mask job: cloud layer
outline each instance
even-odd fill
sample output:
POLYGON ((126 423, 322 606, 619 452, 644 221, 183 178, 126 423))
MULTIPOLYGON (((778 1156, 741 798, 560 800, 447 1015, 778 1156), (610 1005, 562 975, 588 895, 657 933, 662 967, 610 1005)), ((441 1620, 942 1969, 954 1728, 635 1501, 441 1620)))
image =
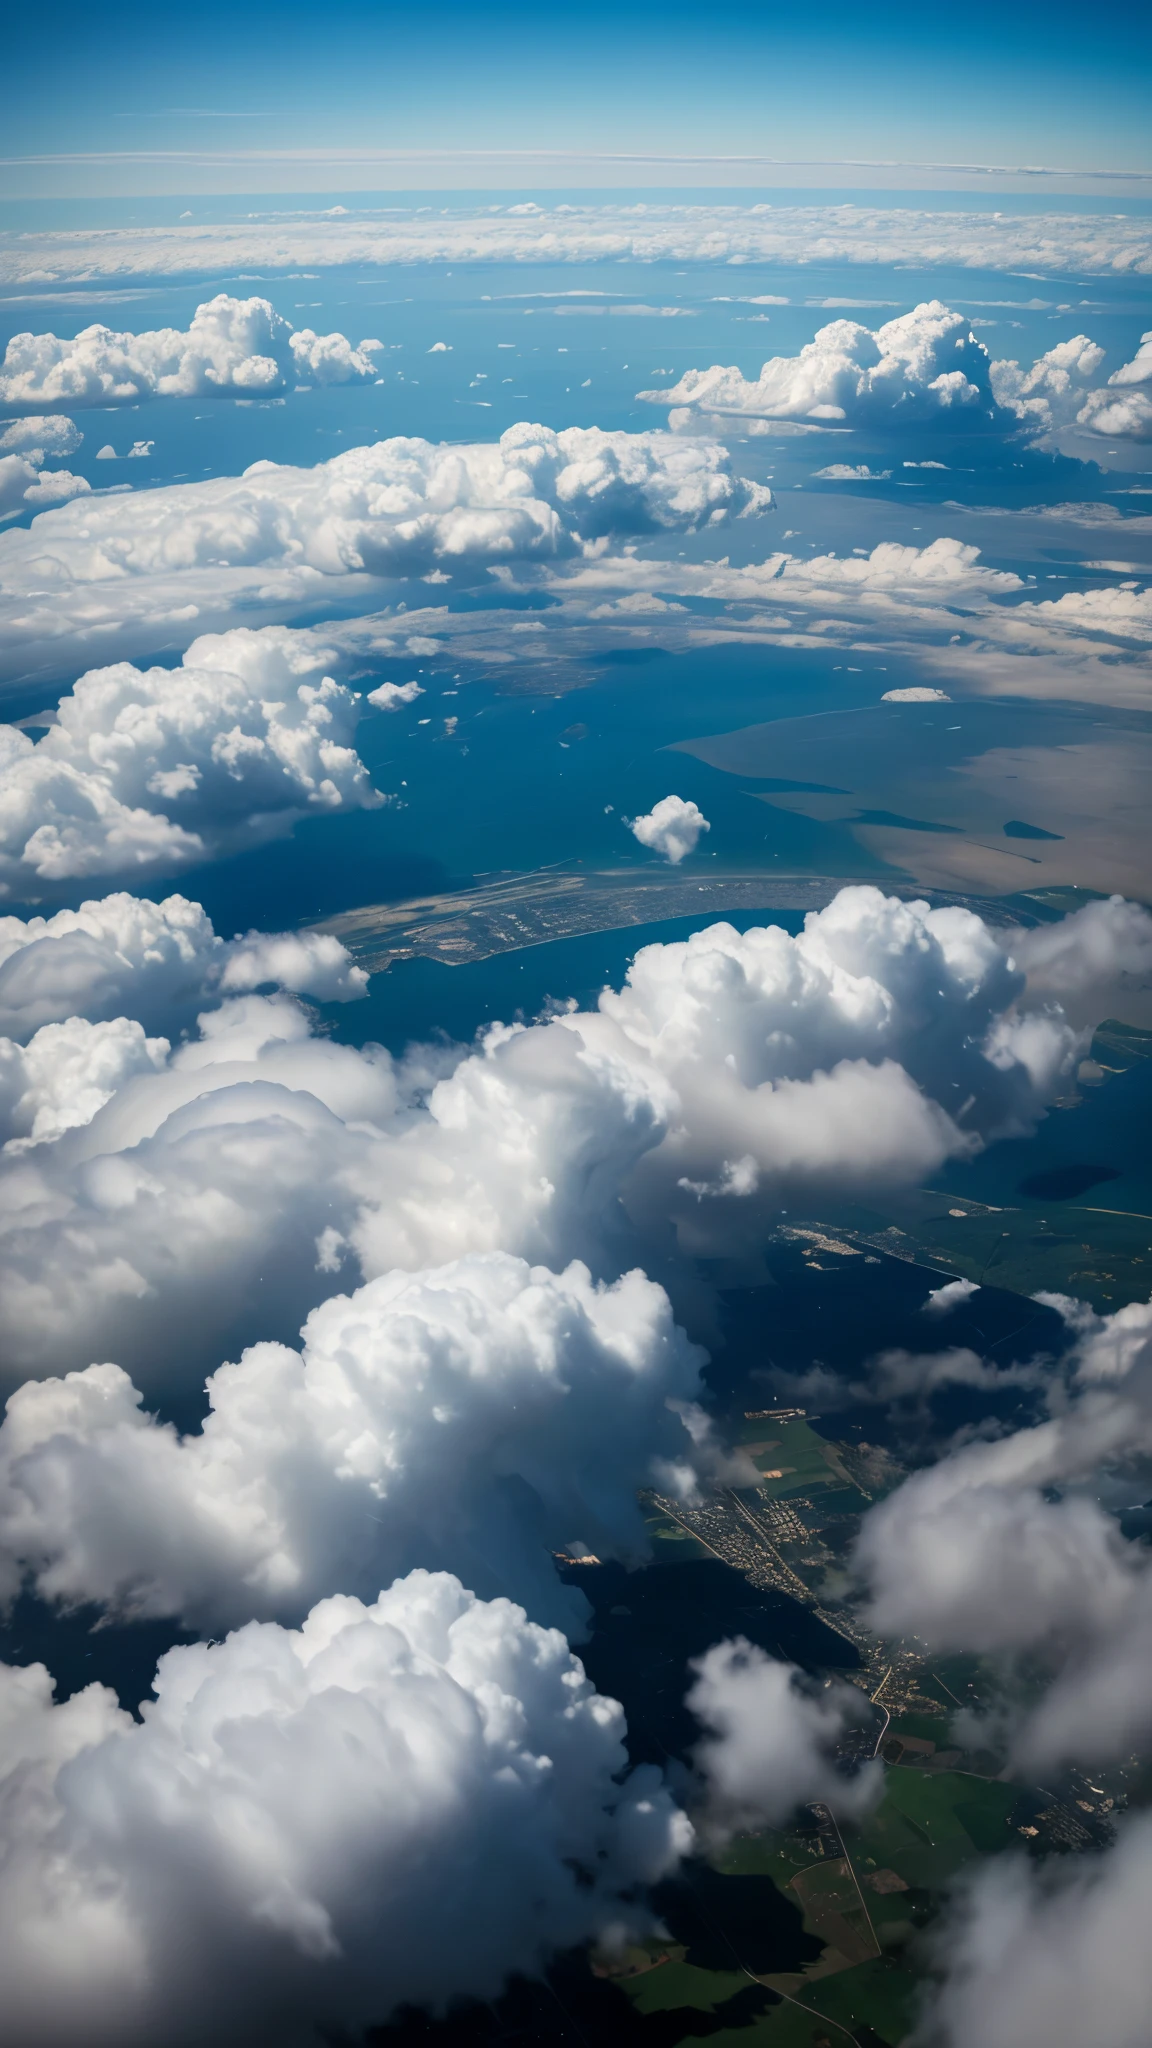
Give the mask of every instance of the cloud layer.
POLYGON ((162 632, 231 617, 238 606, 268 618, 321 602, 344 605, 377 589, 379 580, 434 573, 481 576, 491 567, 555 561, 601 550, 609 537, 693 530, 765 509, 773 503, 770 490, 732 476, 727 450, 710 441, 685 442, 670 435, 574 428, 562 432, 521 423, 493 443, 436 445, 415 439, 393 439, 353 449, 308 470, 259 462, 239 477, 168 486, 60 510, 26 530, 0 535, 0 614, 9 644, 9 667, 63 665, 99 635, 101 647, 155 646, 162 632))
POLYGON ((0 404, 15 407, 107 407, 153 397, 260 396, 280 391, 289 383, 327 385, 374 379, 381 342, 368 340, 354 348, 343 334, 318 335, 309 329, 296 331, 264 298, 237 299, 223 293, 197 307, 188 330, 168 328, 134 334, 92 324, 68 341, 51 334, 19 333, 9 341, 0 371, 0 404))
POLYGON ((110 230, 9 234, 0 239, 0 282, 34 287, 68 279, 202 275, 222 270, 317 269, 355 264, 646 261, 743 265, 764 263, 947 266, 1072 276, 1146 274, 1152 269, 1146 226, 1142 218, 973 212, 859 206, 683 205, 647 201, 626 205, 531 205, 403 218, 317 216, 110 230))
POLYGON ((81 2036, 98 2048, 250 2041, 255 2033, 305 2048, 321 2028, 362 2029, 408 1999, 441 2008, 456 1994, 496 1995, 510 1971, 536 1972, 555 1949, 648 1924, 634 1888, 665 1875, 691 1843, 691 1830, 650 1769, 627 1776, 621 1708, 595 1693, 561 1635, 536 1627, 510 1602, 480 1603, 449 1576, 415 1572, 367 1606, 344 1596, 322 1601, 296 1631, 253 1624, 220 1642, 167 1651, 137 1723, 98 1685, 54 1706, 44 1666, 0 1667, 3 1776, 0 1941, 7 2032, 25 2048, 63 2048, 81 2036))

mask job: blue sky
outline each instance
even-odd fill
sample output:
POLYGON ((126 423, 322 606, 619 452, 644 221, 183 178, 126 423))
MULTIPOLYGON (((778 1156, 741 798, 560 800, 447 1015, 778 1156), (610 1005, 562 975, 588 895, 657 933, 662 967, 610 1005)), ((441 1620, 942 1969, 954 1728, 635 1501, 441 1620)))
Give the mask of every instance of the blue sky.
MULTIPOLYGON (((1090 11, 1031 3, 1006 10, 981 0, 958 13, 893 1, 866 9, 835 0, 812 16, 729 1, 704 13, 678 4, 539 9, 507 4, 486 13, 453 5, 426 14, 346 0, 321 12, 298 4, 158 12, 135 1, 117 12, 114 40, 103 17, 74 5, 54 14, 51 42, 31 9, 11 27, 4 192, 279 189, 512 184, 524 159, 559 154, 553 184, 596 181, 598 158, 638 156, 637 183, 683 185, 685 159, 736 156, 782 160, 770 180, 758 164, 718 181, 785 184, 842 183, 924 184, 899 165, 961 164, 1152 172, 1149 132, 1150 36, 1146 11, 1131 4, 1090 11), (880 178, 850 163, 897 165, 880 178), (443 177, 427 160, 448 158, 443 177), (480 152, 473 166, 455 153, 480 152)), ((628 183, 619 161, 603 165, 603 183, 628 183)))

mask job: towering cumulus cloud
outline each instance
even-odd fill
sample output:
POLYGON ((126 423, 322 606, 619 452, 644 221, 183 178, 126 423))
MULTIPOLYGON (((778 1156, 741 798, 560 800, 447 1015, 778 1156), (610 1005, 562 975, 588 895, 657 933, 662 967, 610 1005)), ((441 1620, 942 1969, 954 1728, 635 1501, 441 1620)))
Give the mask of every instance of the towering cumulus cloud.
POLYGON ((440 444, 397 438, 354 449, 309 469, 259 461, 241 476, 171 486, 56 511, 29 530, 0 535, 0 619, 10 631, 9 665, 65 663, 94 640, 122 651, 166 641, 174 624, 229 619, 239 603, 251 616, 280 617, 304 604, 361 601, 386 579, 431 573, 484 576, 490 567, 595 554, 612 535, 692 530, 768 508, 772 491, 732 475, 727 451, 712 440, 685 442, 668 434, 518 425, 493 444, 440 444))
POLYGON ((26 948, 10 939, 11 1009, 30 1027, 58 1018, 72 978, 100 992, 101 1015, 131 1014, 136 970, 108 959, 108 937, 123 923, 138 954, 149 1029, 169 1035, 181 1019, 165 1007, 185 949, 201 962, 187 982, 214 992, 219 1007, 200 1007, 199 1032, 121 1087, 77 1129, 63 1085, 55 1087, 62 1137, 0 1164, 11 1180, 0 1244, 0 1303, 9 1380, 113 1357, 145 1383, 185 1378, 195 1361, 264 1335, 289 1336, 344 1269, 367 1278, 499 1249, 558 1268, 578 1256, 604 1274, 673 1252, 750 1248, 780 1205, 830 1190, 910 1183, 951 1155, 970 1156, 992 1137, 1030 1129, 1083 1045, 1054 1000, 1055 966, 1038 1006, 996 936, 972 913, 904 903, 862 887, 844 891, 795 938, 772 926, 740 934, 720 924, 682 943, 641 949, 621 990, 530 1027, 493 1027, 477 1047, 418 1048, 399 1064, 377 1045, 356 1049, 313 1035, 307 1014, 286 995, 226 994, 272 977, 322 993, 356 993, 343 955, 321 956, 318 939, 240 942, 222 961, 187 906, 162 905, 153 948, 123 906, 31 925, 26 948))
POLYGON ((763 365, 758 381, 750 382, 735 367, 688 371, 673 388, 640 392, 640 398, 675 407, 673 425, 691 427, 693 421, 734 416, 754 431, 757 423, 785 420, 831 423, 918 424, 959 414, 987 417, 992 402, 987 351, 971 332, 965 318, 934 299, 872 331, 859 322, 843 319, 829 323, 794 357, 774 357, 763 365))
POLYGON ((485 1605, 448 1576, 416 1571, 366 1606, 348 1596, 324 1600, 296 1631, 253 1624, 219 1643, 169 1650, 137 1723, 98 1685, 54 1706, 43 1666, 1 1667, 0 1936, 5 2038, 23 2048, 149 2048, 160 2039, 179 2048, 273 2038, 291 2048, 380 2021, 405 1999, 441 2008, 458 1992, 493 1996, 511 1970, 536 1971, 557 1948, 649 1924, 635 1889, 664 1875, 691 1844, 691 1830, 650 1769, 627 1775, 621 1708, 595 1693, 561 1635, 540 1629, 507 1600, 485 1605))
POLYGON ((99 874, 174 870, 287 830, 302 815, 376 806, 382 802, 352 744, 357 715, 355 695, 324 673, 325 651, 314 652, 287 631, 236 631, 195 641, 178 668, 139 670, 126 663, 87 672, 61 702, 49 731, 37 742, 12 727, 0 727, 0 893, 25 895, 32 880, 52 882, 99 874))
POLYGON ((638 1272, 601 1288, 576 1264, 560 1275, 495 1252, 415 1275, 391 1273, 317 1308, 303 1330, 303 1351, 262 1343, 208 1381, 211 1410, 199 1435, 182 1438, 141 1411, 139 1395, 118 1367, 102 1366, 21 1389, 0 1432, 0 1591, 28 1565, 42 1594, 71 1602, 95 1600, 132 1615, 176 1614, 208 1627, 264 1614, 297 1617, 326 1587, 375 1588, 415 1561, 445 1565, 482 1593, 509 1591, 541 1616, 579 1627, 586 1612, 582 1596, 556 1581, 548 1551, 575 1545, 635 1562, 648 1551, 635 1488, 648 1482, 691 1494, 696 1467, 709 1465, 708 1425, 695 1406, 702 1355, 674 1325, 665 1293, 638 1272))
MULTIPOLYGON (((748 380, 736 366, 688 370, 672 388, 639 392, 639 398, 673 408, 669 422, 676 431, 723 431, 737 420, 745 433, 771 432, 779 421, 810 426, 869 426, 894 430, 927 424, 969 432, 986 431, 999 412, 1001 425, 1018 421, 1036 436, 1074 425, 1092 433, 1141 438, 1152 434, 1152 403, 1140 387, 1152 380, 1152 347, 1146 338, 1135 358, 1108 378, 1108 389, 1094 385, 1107 351, 1082 333, 1060 342, 1026 368, 1015 360, 993 361, 963 316, 934 299, 872 330, 847 318, 828 323, 793 357, 773 357, 763 365, 758 380, 748 380)), ((836 464, 815 474, 829 481, 867 480, 875 474, 865 465, 836 464)))
POLYGON ((260 396, 283 390, 286 383, 339 384, 375 378, 381 342, 368 339, 354 348, 343 334, 320 336, 308 329, 294 331, 263 297, 240 300, 221 294, 198 307, 187 331, 169 328, 139 333, 117 332, 101 324, 86 327, 71 341, 50 334, 20 333, 8 343, 0 374, 0 404, 15 407, 107 407, 151 397, 260 396))

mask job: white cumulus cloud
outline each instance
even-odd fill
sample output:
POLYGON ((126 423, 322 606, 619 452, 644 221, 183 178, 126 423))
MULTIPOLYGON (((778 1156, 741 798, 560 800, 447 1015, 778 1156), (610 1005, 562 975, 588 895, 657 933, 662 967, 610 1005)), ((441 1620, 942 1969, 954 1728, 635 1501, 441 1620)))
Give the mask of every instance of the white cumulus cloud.
POLYGON ((364 993, 367 979, 338 940, 327 933, 251 934, 227 943, 218 936, 201 906, 177 894, 157 903, 121 892, 43 917, 0 916, 0 1032, 22 1041, 44 1024, 81 1016, 92 1022, 122 1018, 128 1009, 149 1028, 173 1033, 193 1022, 196 1011, 219 988, 232 993, 257 988, 272 980, 289 990, 327 1000, 353 1000, 364 993))
POLYGON ((1152 1572, 1145 1547, 1124 1540, 1116 1521, 1093 1496, 1105 1471, 1152 1451, 1152 1304, 1133 1304, 1105 1318, 1062 1298, 1039 1297, 1064 1310, 1075 1337, 1067 1379, 1049 1374, 1054 1410, 1051 1419, 990 1443, 972 1443, 913 1476, 864 1518, 855 1565, 869 1591, 874 1622, 883 1633, 916 1634, 934 1647, 971 1650, 1008 1661, 1030 1652, 1047 1673, 1047 1687, 1014 1717, 1013 1752, 1032 1769, 1126 1755, 1152 1728, 1146 1677, 1152 1646, 1152 1572))
POLYGON ((909 425, 991 407, 988 355, 963 317, 934 299, 872 331, 855 320, 829 322, 795 357, 775 357, 764 364, 757 381, 746 380, 736 367, 690 370, 670 389, 638 393, 642 399, 680 409, 674 423, 687 426, 694 420, 736 418, 754 424, 781 420, 850 425, 869 423, 909 425))
POLYGON ((1070 424, 1076 419, 1105 356, 1104 349, 1084 335, 1077 335, 1041 355, 1027 370, 1014 360, 997 361, 991 365, 991 380, 996 403, 1041 433, 1070 424))
POLYGON ((37 741, 13 727, 0 727, 0 892, 26 894, 33 879, 50 883, 91 875, 177 869, 289 828, 298 816, 381 803, 351 742, 357 717, 354 694, 322 672, 322 662, 285 631, 237 631, 193 642, 179 667, 139 670, 126 663, 87 672, 61 701, 50 729, 37 741))
POLYGON ((414 701, 424 693, 422 687, 416 680, 412 679, 405 683, 385 682, 367 694, 367 701, 378 709, 388 711, 397 709, 414 701))
POLYGON ((596 1694, 561 1635, 536 1627, 509 1601, 481 1602, 445 1574, 413 1573, 368 1604, 337 1596, 315 1606, 298 1631, 254 1623, 220 1642, 168 1650, 137 1723, 98 1685, 56 1706, 44 1666, 0 1667, 0 1721, 4 1726, 0 1938, 7 2032, 25 2048, 56 2048, 82 2037, 96 2048, 245 2043, 272 2032, 285 2048, 304 2048, 333 2025, 359 2033, 408 1999, 441 2009, 456 1994, 496 1995, 511 1971, 536 1972, 556 1949, 651 1924, 634 1890, 667 1874, 691 1845, 691 1829, 650 1768, 627 1775, 622 1709, 596 1694))
POLYGON ((23 453, 37 447, 42 454, 69 455, 79 449, 84 437, 70 417, 58 414, 47 416, 27 416, 7 422, 0 430, 0 453, 23 453))
POLYGON ((163 1065, 170 1048, 165 1039, 147 1039, 139 1022, 121 1017, 99 1023, 75 1016, 63 1021, 43 1025, 24 1046, 0 1037, 0 1140, 9 1151, 57 1138, 63 1131, 87 1123, 107 1101, 137 1073, 153 1071, 163 1065))
POLYGON ((958 1278, 930 1291, 922 1307, 922 1312, 937 1317, 943 1317, 965 1306, 972 1294, 980 1290, 977 1283, 965 1278, 958 1278))
POLYGON ((1152 990, 1152 916, 1146 908, 1117 895, 1091 902, 1057 922, 1013 933, 1010 942, 1011 957, 1027 976, 1028 1000, 1037 1006, 1054 999, 1077 1028, 1096 1027, 1110 1016, 1123 1015, 1136 996, 1152 990))
MULTIPOLYGON (((906 1184, 1000 1135, 1028 1130, 1062 1085, 1084 1042, 1051 1001, 1024 1008, 1025 980, 980 918, 960 909, 934 911, 863 888, 844 891, 795 938, 774 927, 739 934, 726 925, 638 952, 622 990, 528 1028, 494 1027, 477 1048, 417 1048, 405 1063, 313 1035, 306 1014, 287 997, 238 996, 200 1014, 200 1036, 178 1046, 161 1072, 137 1075, 84 1125, 13 1160, 0 1204, 0 1310, 11 1377, 117 1358, 143 1387, 269 1332, 260 1304, 274 1305, 277 1337, 291 1334, 340 1269, 369 1278, 499 1249, 558 1268, 579 1257, 603 1274, 634 1264, 673 1230, 688 1253, 755 1244, 774 1209, 825 1190, 906 1184)), ((131 1004, 133 976, 112 961, 97 905, 16 951, 4 971, 16 977, 11 1006, 32 1027, 75 977, 114 1016, 131 1004)), ((155 940, 161 963, 140 976, 148 1028, 172 1031, 168 1003, 183 948, 212 961, 206 984, 218 996, 232 956, 232 985, 261 987, 266 974, 323 984, 324 963, 287 940, 246 940, 222 959, 195 926, 195 911, 165 908, 155 940)), ((135 929, 121 898, 107 925, 135 929)), ((355 980, 335 957, 336 978, 355 980)))
POLYGON ((674 865, 693 852, 701 836, 711 828, 696 803, 672 794, 657 802, 650 813, 639 816, 629 821, 628 828, 642 845, 660 854, 674 865))
POLYGON ((91 492, 87 480, 66 470, 45 470, 42 466, 45 454, 44 448, 31 446, 22 454, 0 455, 0 522, 30 508, 38 512, 91 492))
POLYGON ((891 476, 891 470, 874 471, 866 464, 853 465, 842 463, 834 463, 812 472, 812 480, 833 481, 867 481, 885 480, 891 476))
POLYGON ((697 1464, 708 1459, 707 1429, 694 1407, 703 1356, 673 1324, 666 1294, 639 1271, 599 1287, 580 1264, 558 1274, 496 1252, 412 1275, 394 1271, 318 1307, 304 1326, 302 1351, 263 1342, 208 1380, 210 1411, 200 1432, 183 1438, 139 1409, 141 1396, 121 1368, 108 1364, 26 1386, 11 1398, 0 1438, 0 1576, 12 1591, 26 1569, 41 1595, 70 1603, 95 1601, 126 1616, 176 1615, 212 1628, 257 1616, 298 1617, 325 1589, 369 1590, 416 1563, 449 1568, 480 1593, 511 1593, 540 1618, 580 1626, 583 1596, 557 1581, 549 1553, 573 1543, 635 1564, 649 1549, 635 1488, 652 1483, 691 1493, 697 1464))
POLYGON ((153 648, 183 621, 229 620, 241 605, 252 618, 282 617, 323 601, 343 604, 379 588, 379 580, 441 572, 482 577, 491 568, 597 553, 611 536, 692 530, 763 510, 773 503, 770 489, 733 476, 727 451, 713 440, 682 441, 668 434, 518 425, 494 443, 436 445, 411 438, 360 446, 309 469, 257 462, 243 476, 171 485, 55 511, 27 530, 0 535, 0 617, 10 669, 60 668, 97 639, 101 649, 153 648))
POLYGON ((187 331, 169 328, 139 333, 117 332, 101 324, 86 327, 72 340, 25 332, 10 339, 0 371, 0 404, 35 408, 54 404, 78 407, 132 404, 149 397, 253 396, 281 391, 289 381, 326 385, 375 378, 380 341, 363 341, 355 349, 342 333, 319 337, 311 329, 297 331, 263 298, 239 300, 223 293, 198 307, 187 331))

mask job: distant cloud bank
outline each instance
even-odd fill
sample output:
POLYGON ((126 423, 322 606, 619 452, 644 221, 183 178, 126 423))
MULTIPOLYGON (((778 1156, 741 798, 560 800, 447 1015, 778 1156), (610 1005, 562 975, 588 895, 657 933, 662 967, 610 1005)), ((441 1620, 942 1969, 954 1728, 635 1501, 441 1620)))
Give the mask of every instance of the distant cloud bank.
POLYGON ((0 282, 24 287, 101 278, 210 275, 224 269, 320 269, 354 264, 641 261, 959 266, 974 269, 1076 276, 1152 273, 1152 239, 1143 218, 1092 215, 922 211, 909 207, 638 204, 632 205, 529 207, 384 218, 367 210, 357 217, 276 214, 241 222, 0 236, 0 282))

